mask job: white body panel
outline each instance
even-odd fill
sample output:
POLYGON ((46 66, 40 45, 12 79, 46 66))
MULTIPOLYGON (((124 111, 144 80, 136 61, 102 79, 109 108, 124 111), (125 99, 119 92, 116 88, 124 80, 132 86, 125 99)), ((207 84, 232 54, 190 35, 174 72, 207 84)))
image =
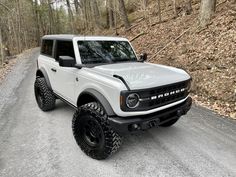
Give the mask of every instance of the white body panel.
MULTIPOLYGON (((190 76, 184 71, 180 69, 155 64, 134 62, 130 63, 109 64, 98 66, 91 68, 85 68, 79 69, 71 67, 60 67, 58 63, 55 59, 43 55, 39 55, 38 64, 40 68, 44 68, 48 75, 53 91, 60 96, 75 106, 76 106, 79 95, 87 89, 94 89, 104 96, 110 104, 116 114, 123 117, 128 116, 143 115, 148 114, 165 109, 185 101, 188 98, 160 107, 146 111, 123 112, 120 108, 120 92, 127 89, 123 82, 117 78, 113 77, 114 74, 121 76, 125 79, 131 90, 136 89, 142 89, 156 87, 174 83, 190 79, 190 76), (58 72, 53 72, 50 68, 55 68, 58 72)), ((128 41, 127 39, 114 37, 85 37, 74 37, 72 38, 75 54, 77 64, 81 64, 81 61, 77 44, 77 40, 108 40, 112 41, 117 40, 124 41, 128 41)))
POLYGON ((115 74, 123 77, 131 89, 131 90, 136 89, 140 89, 156 87, 170 84, 186 80, 191 78, 187 75, 187 73, 182 70, 171 67, 168 67, 161 65, 146 63, 137 62, 134 62, 130 63, 126 63, 103 65, 90 69, 98 74, 103 73, 112 76, 115 74))
POLYGON ((58 63, 56 61, 57 65, 57 71, 54 78, 55 82, 55 84, 54 89, 53 87, 55 93, 64 98, 68 101, 74 105, 76 105, 76 102, 74 98, 75 96, 75 82, 77 74, 77 70, 79 69, 67 67, 60 67, 58 63))

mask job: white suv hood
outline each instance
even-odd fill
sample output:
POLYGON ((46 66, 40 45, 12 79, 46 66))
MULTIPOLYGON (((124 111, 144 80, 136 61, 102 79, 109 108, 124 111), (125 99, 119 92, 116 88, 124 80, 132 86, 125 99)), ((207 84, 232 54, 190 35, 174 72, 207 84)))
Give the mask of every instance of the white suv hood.
POLYGON ((126 63, 112 64, 97 66, 91 69, 94 71, 98 73, 104 74, 112 76, 115 74, 116 75, 122 76, 127 83, 130 88, 133 89, 139 89, 156 87, 158 86, 165 85, 182 81, 189 79, 190 77, 186 72, 180 69, 175 68, 162 65, 147 63, 131 62, 133 63, 126 63))

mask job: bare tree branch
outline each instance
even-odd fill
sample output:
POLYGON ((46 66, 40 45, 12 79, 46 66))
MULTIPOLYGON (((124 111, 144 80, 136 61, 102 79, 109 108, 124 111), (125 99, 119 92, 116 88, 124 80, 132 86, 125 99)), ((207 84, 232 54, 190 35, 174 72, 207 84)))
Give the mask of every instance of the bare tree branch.
POLYGON ((148 34, 146 32, 142 32, 140 33, 131 39, 130 38, 130 42, 131 42, 143 35, 148 34))
POLYGON ((0 5, 4 7, 6 10, 11 11, 11 9, 7 6, 4 4, 0 2, 0 5))
POLYGON ((151 60, 154 58, 162 51, 170 45, 177 40, 191 29, 193 28, 191 27, 190 27, 182 33, 173 40, 168 43, 161 49, 154 54, 150 59, 151 60))

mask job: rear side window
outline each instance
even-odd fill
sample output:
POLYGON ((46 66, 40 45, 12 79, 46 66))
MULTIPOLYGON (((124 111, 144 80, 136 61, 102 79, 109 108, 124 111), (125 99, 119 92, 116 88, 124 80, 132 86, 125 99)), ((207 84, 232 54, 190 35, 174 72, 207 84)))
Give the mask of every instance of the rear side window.
POLYGON ((54 59, 59 60, 59 56, 69 56, 75 58, 74 50, 72 41, 57 41, 56 48, 56 56, 55 56, 56 58, 54 59))
POLYGON ((53 40, 44 40, 42 41, 41 54, 42 54, 50 56, 52 56, 53 44, 53 40))

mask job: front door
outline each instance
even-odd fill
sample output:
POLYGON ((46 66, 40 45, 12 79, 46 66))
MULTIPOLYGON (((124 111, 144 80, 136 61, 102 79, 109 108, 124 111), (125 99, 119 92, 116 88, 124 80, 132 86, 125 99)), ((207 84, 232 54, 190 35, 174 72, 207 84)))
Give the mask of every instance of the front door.
POLYGON ((62 41, 58 40, 60 41, 56 41, 55 52, 55 58, 56 62, 54 62, 54 64, 53 69, 55 74, 54 81, 54 92, 58 95, 65 99, 67 101, 76 105, 76 103, 74 103, 75 91, 76 74, 78 70, 77 68, 69 67, 60 67, 59 64, 58 59, 59 61, 59 56, 69 56, 75 58, 74 50, 72 41, 62 41))

